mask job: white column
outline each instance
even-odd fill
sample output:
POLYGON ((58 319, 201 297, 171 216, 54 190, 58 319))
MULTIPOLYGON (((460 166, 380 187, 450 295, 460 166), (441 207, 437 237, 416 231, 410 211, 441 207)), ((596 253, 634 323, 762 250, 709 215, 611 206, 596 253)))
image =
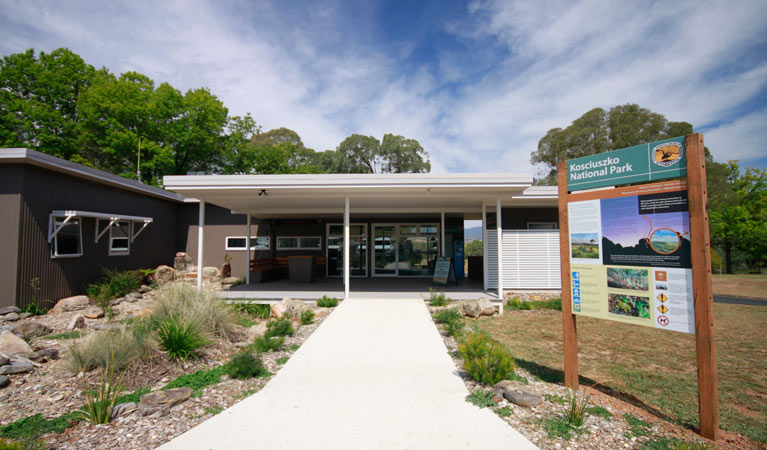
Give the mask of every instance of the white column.
POLYGON ((484 291, 488 290, 488 245, 486 227, 487 229, 487 221, 486 206, 483 200, 482 205, 482 229, 483 251, 483 273, 484 291))
POLYGON ((441 256, 446 256, 445 249, 445 213, 441 211, 441 224, 440 228, 441 232, 441 256))
POLYGON ((251 245, 251 229, 252 227, 251 216, 248 212, 247 217, 247 224, 246 247, 246 284, 250 284, 250 275, 251 245))
POLYGON ((349 237, 350 231, 349 216, 350 212, 349 197, 345 197, 344 224, 344 246, 343 244, 344 252, 343 260, 344 272, 344 300, 349 299, 350 287, 349 285, 350 281, 350 235, 349 237))
POLYGON ((197 250, 198 254, 197 269, 197 289, 201 291, 202 285, 202 278, 204 239, 205 210, 205 202, 200 199, 199 207, 198 230, 198 241, 197 250))
POLYGON ((503 268, 502 239, 503 235, 502 230, 502 211, 501 198, 497 196, 496 205, 497 238, 497 251, 498 283, 498 298, 503 302, 504 299, 503 294, 503 268))

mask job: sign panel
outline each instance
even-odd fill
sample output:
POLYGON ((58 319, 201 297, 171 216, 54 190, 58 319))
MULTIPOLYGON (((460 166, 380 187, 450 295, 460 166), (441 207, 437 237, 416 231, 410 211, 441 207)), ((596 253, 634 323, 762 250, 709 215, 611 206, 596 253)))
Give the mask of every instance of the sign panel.
POLYGON ((433 284, 447 285, 448 281, 454 281, 454 278, 450 276, 450 270, 452 265, 450 257, 438 257, 436 261, 433 277, 433 284))
POLYGON ((693 300, 688 203, 686 184, 683 180, 666 182, 568 195, 568 208, 570 243, 570 264, 573 313, 676 331, 694 333, 694 304, 693 300))
POLYGON ((464 241, 454 241, 454 251, 453 251, 455 263, 454 266, 454 271, 456 279, 463 279, 464 277, 465 254, 464 253, 464 241))
POLYGON ((652 181, 685 176, 687 172, 685 141, 684 136, 594 155, 573 159, 567 161, 567 169, 568 191, 575 191, 600 187, 652 181))

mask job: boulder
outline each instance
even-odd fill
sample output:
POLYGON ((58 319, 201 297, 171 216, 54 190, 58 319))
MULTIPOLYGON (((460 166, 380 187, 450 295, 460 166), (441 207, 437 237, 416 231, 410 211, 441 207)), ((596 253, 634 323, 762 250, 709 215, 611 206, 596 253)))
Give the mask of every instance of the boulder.
POLYGON ((272 317, 278 318, 285 316, 292 318, 299 318, 302 312, 310 308, 302 301, 293 299, 289 297, 285 297, 279 302, 271 305, 270 309, 272 317))
POLYGON ((30 345, 25 341, 10 331, 3 331, 0 335, 0 352, 8 356, 13 356, 22 353, 28 353, 33 351, 30 345))
POLYGON ((142 395, 140 399, 140 404, 138 408, 139 415, 144 416, 151 415, 157 417, 167 415, 170 408, 189 399, 193 393, 193 389, 186 387, 165 390, 161 390, 142 395))
POLYGON ((468 317, 477 318, 481 316, 482 312, 482 308, 477 300, 471 300, 463 302, 463 314, 468 317))
POLYGON ((85 317, 81 314, 76 314, 76 315, 72 317, 66 328, 67 331, 84 328, 85 326, 85 317))
POLYGON ((192 265, 193 261, 191 257, 187 254, 183 252, 177 252, 174 261, 174 267, 176 271, 182 272, 186 272, 191 270, 192 265))
POLYGON ((83 316, 88 319, 96 319, 103 318, 105 315, 104 311, 99 307, 95 306, 84 310, 83 312, 83 316))
POLYGON ((21 312, 19 308, 15 306, 8 306, 0 308, 0 316, 4 316, 11 313, 17 313, 17 314, 21 312))
POLYGON ((24 322, 15 327, 12 331, 15 335, 19 336, 25 339, 31 339, 37 337, 44 336, 51 333, 53 330, 49 327, 43 324, 36 322, 24 322))
POLYGON ((246 337, 246 341, 252 342, 256 338, 264 335, 266 328, 266 323, 265 321, 245 329, 244 333, 246 337))
POLYGON ((508 380, 502 380, 493 386, 494 397, 502 397, 517 405, 526 407, 538 405, 542 400, 541 396, 533 392, 531 392, 520 382, 508 380))
POLYGON ((138 409, 138 404, 134 402, 130 402, 126 403, 122 403, 114 406, 111 417, 113 419, 115 419, 122 416, 126 416, 134 412, 138 409))
POLYGON ((10 359, 7 357, 3 355, 0 355, 0 366, 2 366, 10 364, 10 359))
POLYGON ((241 282, 240 278, 236 277, 226 277, 228 278, 224 278, 222 281, 223 284, 228 284, 233 285, 241 282))
POLYGON ((166 265, 159 265, 156 269, 152 276, 153 280, 158 284, 164 284, 173 280, 176 279, 177 275, 176 269, 170 267, 166 265))
POLYGON ((487 299, 483 298, 476 301, 481 310, 479 315, 486 316, 492 316, 496 313, 495 308, 492 303, 487 299))
POLYGON ((8 376, 4 375, 0 375, 0 389, 8 386, 9 384, 10 386, 10 380, 8 376))
POLYGON ((50 310, 48 314, 54 314, 63 312, 81 310, 89 306, 91 300, 85 295, 74 296, 65 298, 58 301, 54 307, 50 310))
POLYGON ((219 276, 219 269, 215 267, 209 266, 208 267, 204 267, 202 268, 202 272, 203 278, 215 278, 219 276))
POLYGON ((10 322, 16 321, 20 319, 20 315, 19 314, 15 312, 12 312, 1 317, 3 318, 3 319, 10 322))
POLYGON ((12 375, 26 373, 31 372, 34 368, 34 364, 23 361, 15 361, 8 365, 0 367, 0 375, 12 375))
POLYGON ((55 360, 59 358, 58 350, 50 348, 46 349, 43 349, 28 353, 22 353, 17 355, 18 357, 22 357, 32 361, 39 362, 46 362, 49 360, 55 360))
POLYGON ((33 316, 33 314, 28 312, 24 312, 26 313, 21 313, 19 317, 21 318, 19 319, 25 319, 33 316))

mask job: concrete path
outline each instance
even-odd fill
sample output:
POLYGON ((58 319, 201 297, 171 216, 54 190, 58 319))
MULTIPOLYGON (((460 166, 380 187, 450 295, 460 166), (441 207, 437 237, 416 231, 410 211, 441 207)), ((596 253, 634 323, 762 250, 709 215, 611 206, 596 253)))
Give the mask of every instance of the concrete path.
POLYGON ((162 450, 229 449, 523 449, 537 448, 488 409, 480 409, 465 401, 467 391, 431 319, 422 299, 354 299, 343 302, 325 321, 262 390, 162 446, 162 450))

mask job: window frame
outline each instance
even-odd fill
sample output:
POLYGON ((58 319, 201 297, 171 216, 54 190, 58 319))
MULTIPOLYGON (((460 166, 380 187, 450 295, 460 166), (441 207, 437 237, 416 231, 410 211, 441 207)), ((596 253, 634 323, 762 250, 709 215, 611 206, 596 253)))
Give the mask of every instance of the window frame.
POLYGON ((126 256, 130 255, 133 226, 133 221, 119 220, 110 226, 108 244, 108 256, 126 256), (127 223, 127 236, 114 236, 113 234, 115 229, 121 229, 120 223, 127 223), (127 239, 127 247, 115 249, 113 246, 113 242, 119 239, 127 239))
POLYGON ((322 236, 314 235, 309 236, 276 236, 276 250, 309 250, 320 251, 323 249, 322 240, 322 236), (301 245, 301 239, 317 239, 319 243, 319 247, 305 247, 301 245), (286 247, 280 245, 280 239, 296 239, 296 247, 286 247))
POLYGON ((527 222, 527 229, 530 230, 542 231, 543 230, 558 230, 558 223, 553 221, 548 221, 546 222, 527 222), (531 228, 531 225, 553 225, 553 227, 551 228, 531 228))
MULTIPOLYGON (((225 250, 230 251, 246 251, 247 242, 247 236, 225 236, 225 250), (246 244, 241 247, 234 247, 230 246, 229 239, 244 239, 246 242, 246 244)), ((271 240, 270 236, 251 236, 251 251, 266 251, 271 249, 271 240), (267 243, 265 247, 264 246, 260 246, 256 243, 258 239, 266 239, 267 243)))
MULTIPOLYGON (((73 221, 77 221, 78 231, 78 242, 79 252, 75 254, 58 254, 58 241, 59 233, 53 236, 51 244, 51 258, 55 259, 64 258, 75 258, 83 256, 84 252, 82 234, 82 218, 78 217, 72 217, 67 224, 68 225, 73 224, 73 221)), ((49 235, 57 227, 57 220, 62 222, 66 220, 66 216, 49 215, 49 235)))

